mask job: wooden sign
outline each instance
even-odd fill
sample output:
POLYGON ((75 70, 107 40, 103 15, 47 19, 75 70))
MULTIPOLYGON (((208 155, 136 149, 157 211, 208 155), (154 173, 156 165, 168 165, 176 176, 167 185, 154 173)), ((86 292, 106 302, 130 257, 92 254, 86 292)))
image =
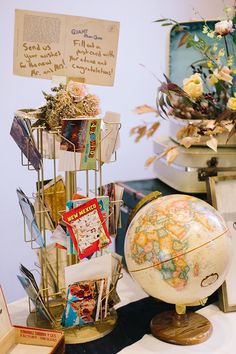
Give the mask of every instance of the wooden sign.
POLYGON ((115 71, 119 33, 119 22, 83 17, 29 11, 25 10, 16 10, 15 15, 14 61, 13 66, 13 71, 16 75, 39 78, 50 79, 54 76, 63 76, 75 78, 79 81, 89 84, 111 86, 114 84, 115 71))

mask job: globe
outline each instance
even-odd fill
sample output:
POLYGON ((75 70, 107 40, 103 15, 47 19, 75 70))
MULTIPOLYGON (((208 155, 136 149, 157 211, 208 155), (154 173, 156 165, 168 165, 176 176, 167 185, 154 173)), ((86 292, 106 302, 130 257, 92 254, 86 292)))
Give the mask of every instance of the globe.
POLYGON ((139 210, 132 220, 128 228, 125 241, 125 256, 128 269, 133 278, 139 283, 146 293, 163 301, 174 304, 190 304, 205 298, 212 294, 223 283, 229 267, 231 258, 231 238, 224 220, 217 210, 204 201, 192 196, 176 194, 162 197, 148 203, 139 210))

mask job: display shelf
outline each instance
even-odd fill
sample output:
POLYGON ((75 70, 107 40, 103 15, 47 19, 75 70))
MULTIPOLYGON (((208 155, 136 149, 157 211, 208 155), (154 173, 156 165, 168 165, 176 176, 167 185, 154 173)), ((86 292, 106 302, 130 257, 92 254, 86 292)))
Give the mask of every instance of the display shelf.
MULTIPOLYGON (((103 163, 101 160, 101 144, 107 137, 106 135, 101 138, 100 129, 97 137, 96 158, 94 167, 82 171, 77 163, 76 146, 62 135, 59 128, 52 131, 48 131, 42 126, 35 126, 31 113, 29 118, 24 111, 20 118, 21 118, 27 126, 38 150, 42 157, 40 167, 37 172, 37 189, 32 198, 35 208, 35 216, 44 244, 42 248, 37 245, 33 230, 33 222, 30 227, 30 232, 27 231, 27 221, 24 217, 24 241, 30 244, 30 247, 38 253, 39 264, 36 264, 40 273, 40 289, 38 294, 38 298, 42 297, 45 303, 52 320, 49 321, 42 319, 39 313, 29 307, 29 314, 27 322, 28 326, 47 328, 55 328, 64 330, 67 343, 81 343, 100 338, 113 330, 117 320, 116 311, 112 308, 109 309, 109 314, 107 318, 96 322, 92 325, 68 329, 61 326, 61 316, 65 305, 66 291, 64 280, 64 267, 76 264, 79 260, 74 251, 70 252, 53 247, 49 242, 49 233, 54 231, 59 222, 62 222, 62 215, 66 210, 66 201, 72 200, 73 195, 82 193, 79 189, 78 184, 82 181, 85 187, 82 192, 85 197, 92 198, 102 194, 102 171, 103 163), (71 145, 73 166, 70 170, 64 172, 62 177, 58 175, 58 159, 61 139, 67 140, 67 143, 71 145), (49 176, 48 182, 48 171, 50 171, 49 176)), ((122 200, 117 200, 109 203, 110 205, 108 218, 115 213, 117 204, 121 204, 122 200)), ((35 170, 30 162, 21 154, 21 164, 29 170, 35 170)), ((117 157, 115 152, 112 162, 116 161, 117 157)), ((118 125, 116 140, 121 126, 118 125)), ((95 256, 103 253, 101 249, 95 256)), ((93 117, 94 120, 98 118, 93 117)))

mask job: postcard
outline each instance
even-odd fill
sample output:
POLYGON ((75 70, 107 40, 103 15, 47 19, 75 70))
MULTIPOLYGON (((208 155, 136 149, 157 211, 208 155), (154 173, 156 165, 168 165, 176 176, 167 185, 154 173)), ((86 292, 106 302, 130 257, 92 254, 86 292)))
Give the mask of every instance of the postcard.
POLYGON ((62 316, 62 324, 64 327, 79 326, 83 326, 87 324, 91 324, 98 320, 100 312, 101 301, 104 295, 104 290, 105 279, 98 279, 96 280, 85 280, 76 282, 72 284, 67 287, 67 293, 66 304, 64 312, 62 316))
POLYGON ((109 197, 109 232, 112 236, 116 234, 115 220, 114 209, 114 203, 112 203, 116 200, 115 189, 115 185, 114 183, 110 183, 103 186, 102 187, 102 192, 101 194, 109 197))
POLYGON ((85 203, 63 214, 63 219, 66 224, 79 258, 82 259, 90 255, 111 243, 110 236, 106 227, 106 224, 100 209, 97 199, 93 198, 85 203))
POLYGON ((36 311, 38 311, 41 316, 47 320, 51 322, 53 322, 53 320, 52 316, 48 310, 42 297, 40 294, 40 292, 34 276, 32 272, 30 272, 27 268, 22 265, 21 264, 20 269, 21 275, 17 275, 18 278, 21 284, 25 290, 28 296, 33 303, 35 307, 36 311))
POLYGON ((30 165, 32 165, 37 171, 40 169, 42 161, 42 157, 37 148, 36 147, 32 134, 29 131, 28 125, 27 124, 26 119, 22 119, 15 115, 14 119, 13 120, 10 132, 10 134, 22 152, 23 154, 27 159, 30 165))
POLYGON ((117 283, 120 277, 121 269, 121 263, 122 257, 115 253, 109 253, 102 256, 97 257, 69 266, 65 267, 65 284, 67 288, 72 284, 85 281, 89 279, 94 281, 99 280, 96 284, 98 290, 97 303, 96 309, 94 317, 95 321, 99 319, 106 318, 109 312, 110 307, 111 308, 120 301, 119 297, 116 290, 117 283))
MULTIPOLYGON (((96 196, 95 198, 97 199, 101 212, 106 223, 107 229, 109 226, 109 197, 107 196, 96 196)), ((69 210, 70 210, 91 200, 93 198, 86 197, 81 198, 72 200, 66 202, 66 209, 69 210)))
POLYGON ((41 197, 43 192, 44 194, 44 202, 45 206, 48 211, 51 218, 55 226, 58 222, 60 222, 62 218, 61 215, 65 210, 66 202, 66 191, 64 182, 62 177, 61 176, 57 176, 56 178, 49 181, 44 185, 43 189, 42 191, 42 187, 40 191, 41 197))
POLYGON ((61 143, 60 147, 59 156, 58 170, 62 171, 87 170, 96 169, 96 156, 98 148, 99 142, 101 119, 97 118, 90 118, 82 117, 77 119, 64 119, 62 123, 61 134, 61 143))
POLYGON ((124 188, 115 183, 108 183, 110 184, 103 185, 102 188, 102 194, 108 196, 109 198, 109 232, 111 236, 116 236, 118 225, 119 227, 120 215, 120 208, 122 201, 124 188))
MULTIPOLYGON (((107 231, 109 227, 109 200, 108 196, 97 196, 96 198, 98 202, 101 212, 106 223, 107 231)), ((70 210, 92 199, 93 198, 91 198, 78 195, 78 199, 73 199, 67 202, 66 205, 66 209, 69 210, 70 210)), ((68 249, 68 253, 73 253, 73 242, 71 238, 69 239, 71 240, 67 242, 72 243, 68 249)))
POLYGON ((61 135, 62 135, 61 146, 60 145, 61 150, 80 152, 82 153, 84 151, 85 147, 86 136, 87 130, 88 120, 84 118, 84 119, 63 120, 62 122, 61 135))
POLYGON ((36 242, 40 248, 44 246, 44 241, 40 230, 37 224, 35 215, 35 211, 33 205, 29 199, 25 194, 19 187, 17 191, 18 200, 20 205, 21 210, 25 221, 29 232, 31 236, 31 240, 36 242))
POLYGON ((24 76, 49 79, 52 80, 54 76, 70 77, 71 78, 75 77, 87 84, 113 86, 114 82, 119 33, 119 22, 99 19, 59 14, 52 13, 38 12, 17 9, 15 15, 14 57, 14 74, 24 76))

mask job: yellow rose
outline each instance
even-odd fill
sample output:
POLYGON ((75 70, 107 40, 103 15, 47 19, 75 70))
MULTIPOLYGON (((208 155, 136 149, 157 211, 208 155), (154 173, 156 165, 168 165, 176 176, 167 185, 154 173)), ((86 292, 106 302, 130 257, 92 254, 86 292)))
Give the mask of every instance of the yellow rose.
POLYGON ((192 99, 196 99, 202 96, 203 90, 203 83, 201 77, 199 73, 196 73, 192 75, 191 74, 190 78, 184 79, 183 84, 183 89, 192 99))
POLYGON ((207 81, 210 86, 214 86, 218 81, 218 79, 214 74, 210 74, 207 79, 207 81))
POLYGON ((234 97, 230 97, 227 103, 227 108, 229 108, 231 110, 236 111, 236 93, 234 93, 234 97))

